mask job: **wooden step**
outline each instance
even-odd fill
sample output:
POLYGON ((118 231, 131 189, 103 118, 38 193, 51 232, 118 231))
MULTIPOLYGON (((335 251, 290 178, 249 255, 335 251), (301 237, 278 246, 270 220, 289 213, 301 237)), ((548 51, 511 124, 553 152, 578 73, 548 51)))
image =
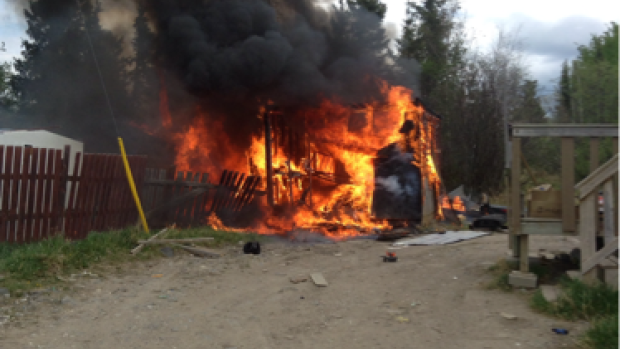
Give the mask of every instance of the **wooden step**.
MULTIPOLYGON (((542 218, 522 218, 521 221, 522 224, 521 229, 521 234, 534 235, 548 235, 557 236, 574 235, 578 235, 578 231, 571 234, 567 234, 563 232, 562 227, 562 219, 542 218)), ((576 223, 578 227, 578 222, 576 222, 576 223)))

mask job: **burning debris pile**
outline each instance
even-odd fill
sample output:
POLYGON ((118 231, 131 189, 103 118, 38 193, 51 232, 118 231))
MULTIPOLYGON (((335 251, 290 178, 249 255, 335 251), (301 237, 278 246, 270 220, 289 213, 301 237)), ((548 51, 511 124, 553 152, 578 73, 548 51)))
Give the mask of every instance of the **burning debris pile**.
MULTIPOLYGON (((367 233, 374 229, 389 229, 395 221, 419 222, 424 215, 442 216, 438 197, 441 185, 436 162, 439 119, 433 115, 414 97, 416 70, 414 63, 387 55, 386 35, 377 16, 361 10, 323 9, 308 0, 293 0, 278 11, 266 1, 254 0, 170 1, 149 0, 148 10, 157 34, 156 49, 160 74, 160 118, 157 124, 138 125, 166 139, 176 147, 176 169, 207 172, 216 177, 225 169, 261 176, 263 180, 258 189, 266 193, 259 205, 264 217, 247 228, 263 233, 284 232, 299 228, 314 230, 335 238, 367 233)), ((218 225, 235 223, 218 221, 218 225)))

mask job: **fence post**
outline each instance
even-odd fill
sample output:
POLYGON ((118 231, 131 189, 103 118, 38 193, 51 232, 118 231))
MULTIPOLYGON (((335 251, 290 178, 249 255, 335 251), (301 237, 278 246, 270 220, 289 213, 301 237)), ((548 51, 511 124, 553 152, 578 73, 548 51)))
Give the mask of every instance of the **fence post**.
POLYGON ((65 208, 66 196, 68 180, 70 153, 71 148, 70 145, 65 145, 63 153, 62 164, 62 170, 61 174, 59 190, 58 195, 58 203, 59 207, 57 212, 58 218, 56 229, 56 231, 62 233, 60 234, 65 234, 64 228, 65 216, 65 208))

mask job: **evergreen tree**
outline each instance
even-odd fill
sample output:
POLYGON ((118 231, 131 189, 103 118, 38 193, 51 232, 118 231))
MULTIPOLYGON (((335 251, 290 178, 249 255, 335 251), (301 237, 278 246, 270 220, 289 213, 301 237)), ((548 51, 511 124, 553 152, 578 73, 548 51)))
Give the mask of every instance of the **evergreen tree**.
POLYGON ((559 84, 558 89, 558 98, 557 105, 556 118, 559 122, 564 123, 568 123, 572 122, 571 93, 570 77, 569 66, 566 60, 562 65, 561 75, 559 84))
POLYGON ((422 65, 421 86, 420 93, 424 96, 432 96, 436 87, 449 75, 450 65, 461 63, 458 56, 462 48, 451 40, 455 28, 454 15, 456 8, 455 4, 446 0, 424 0, 422 4, 411 1, 407 3, 407 15, 403 29, 403 34, 399 42, 401 56, 415 59, 422 65))
POLYGON ((40 1, 32 2, 30 8, 25 13, 28 26, 27 33, 30 39, 23 42, 23 58, 16 61, 16 72, 15 85, 19 93, 19 102, 24 114, 25 127, 37 127, 52 128, 56 132, 85 142, 85 148, 89 151, 111 152, 116 150, 116 132, 111 119, 108 105, 91 49, 91 44, 95 52, 110 101, 115 114, 120 121, 127 115, 128 105, 126 86, 124 82, 125 63, 120 57, 122 49, 121 41, 110 32, 102 29, 99 23, 99 15, 101 8, 99 2, 66 0, 52 2, 40 1))
POLYGON ((369 12, 377 14, 382 21, 385 16, 387 10, 387 6, 382 1, 378 0, 347 0, 347 3, 350 9, 358 9, 363 8, 369 12))
POLYGON ((134 104, 134 109, 137 116, 136 118, 142 122, 147 122, 156 120, 159 112, 158 108, 159 92, 159 80, 155 64, 155 55, 154 44, 155 36, 149 27, 149 23, 146 10, 142 2, 138 2, 138 13, 134 25, 136 35, 133 41, 133 46, 135 53, 133 61, 134 65, 129 83, 132 85, 132 100, 134 104))
POLYGON ((545 112, 537 95, 538 82, 535 80, 525 80, 519 91, 517 102, 518 107, 513 112, 513 121, 521 123, 545 123, 545 112))

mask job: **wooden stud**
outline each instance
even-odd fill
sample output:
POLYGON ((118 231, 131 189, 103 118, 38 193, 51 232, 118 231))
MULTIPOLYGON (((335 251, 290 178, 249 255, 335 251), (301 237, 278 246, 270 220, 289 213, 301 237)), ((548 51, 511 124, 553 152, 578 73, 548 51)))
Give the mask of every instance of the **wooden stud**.
MULTIPOLYGON (((613 192, 617 194, 619 189, 618 184, 618 173, 616 173, 613 178, 613 192)), ((618 138, 616 137, 612 139, 613 154, 618 154, 618 138)), ((616 214, 614 216, 614 226, 616 227, 615 232, 615 236, 618 236, 618 219, 619 215, 617 211, 616 210, 616 214)), ((617 210, 619 206, 618 203, 618 195, 614 195, 614 206, 617 210)))
POLYGON ((13 222, 10 233, 11 237, 9 239, 10 242, 21 242, 19 227, 19 216, 18 216, 20 209, 19 209, 21 189, 21 175, 23 160, 23 147, 15 147, 15 154, 13 166, 13 170, 12 197, 12 203, 11 211, 13 218, 13 222))
MULTIPOLYGON (((600 163, 600 154, 599 156, 601 139, 593 137, 590 140, 590 149, 589 168, 589 172, 592 173, 599 167, 600 163)), ((598 205, 596 205, 595 210, 595 214, 598 218, 598 205)), ((599 231, 599 225, 597 219, 597 231, 599 231)))
POLYGON ((32 152, 31 159, 29 175, 28 186, 28 198, 26 215, 25 230, 25 241, 27 242, 38 241, 34 236, 33 229, 34 231, 34 214, 37 191, 36 189, 37 179, 37 170, 39 155, 39 148, 32 148, 31 151, 32 152))
POLYGON ((42 214, 44 215, 42 230, 42 238, 49 238, 52 234, 52 222, 53 206, 52 202, 53 190, 54 185, 53 180, 55 176, 54 167, 55 161, 54 159, 55 151, 51 149, 47 150, 46 174, 45 178, 46 178, 44 199, 45 199, 43 206, 42 214))
POLYGON ((510 218, 510 237, 512 240, 512 252, 514 257, 518 257, 520 253, 525 253, 527 256, 528 251, 520 251, 520 245, 517 240, 521 230, 521 195, 520 184, 521 162, 521 139, 514 137, 512 143, 512 162, 511 166, 512 172, 511 177, 510 200, 510 208, 509 212, 510 218))
POLYGON ((519 259, 520 257, 520 271, 523 273, 528 273, 529 271, 529 236, 524 234, 520 234, 522 235, 519 235, 520 254, 519 259))
POLYGON ((574 150, 575 140, 571 137, 561 137, 561 146, 562 166, 561 170, 562 174, 562 213, 563 231, 569 233, 575 232, 576 225, 575 218, 574 188, 575 184, 575 165, 574 150))
POLYGON ((273 170, 272 153, 271 149, 272 145, 271 134, 270 117, 270 113, 267 109, 263 115, 265 131, 265 157, 266 179, 267 202, 269 206, 274 206, 273 174, 273 170))
POLYGON ((10 160, 7 159, 5 164, 5 147, 0 144, 0 243, 5 242, 6 238, 7 231, 6 226, 7 222, 7 218, 9 211, 8 209, 9 185, 8 186, 9 179, 8 175, 9 171, 10 160))
POLYGON ((603 186, 604 224, 604 239, 606 244, 610 244, 608 243, 617 236, 617 226, 615 225, 616 217, 618 213, 617 209, 614 205, 615 201, 615 197, 618 193, 614 191, 613 179, 610 179, 605 182, 603 186))
POLYGON ((3 158, 0 164, 0 179, 2 184, 0 200, 2 200, 0 212, 0 242, 4 242, 8 241, 10 213, 10 200, 9 202, 11 188, 10 183, 11 175, 11 168, 13 152, 13 147, 9 146, 8 147, 0 146, 0 154, 3 158))
MULTIPOLYGON (((581 262, 583 267, 585 261, 588 261, 596 252, 595 238, 596 236, 596 225, 597 221, 594 212, 594 208, 596 205, 596 196, 592 193, 581 201, 580 206, 580 232, 581 254, 581 262)), ((590 270, 584 273, 582 268, 583 280, 590 283, 597 279, 596 270, 590 270)))

